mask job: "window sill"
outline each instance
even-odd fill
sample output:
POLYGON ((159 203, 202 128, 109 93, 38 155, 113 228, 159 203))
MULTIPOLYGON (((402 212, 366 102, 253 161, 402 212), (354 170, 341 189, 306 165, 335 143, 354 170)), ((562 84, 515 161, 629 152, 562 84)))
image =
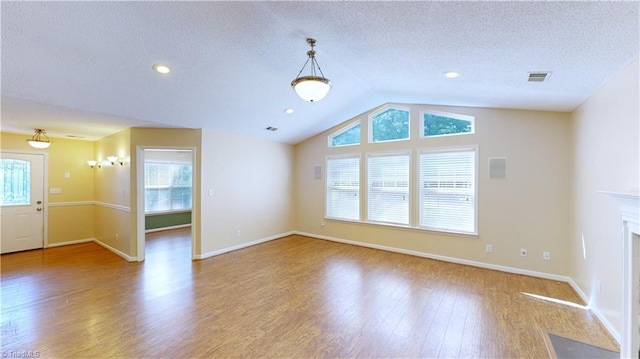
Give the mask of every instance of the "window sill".
POLYGON ((172 214, 187 213, 192 211, 192 209, 182 209, 180 210, 175 210, 161 211, 145 212, 145 216, 149 216, 166 215, 172 214))

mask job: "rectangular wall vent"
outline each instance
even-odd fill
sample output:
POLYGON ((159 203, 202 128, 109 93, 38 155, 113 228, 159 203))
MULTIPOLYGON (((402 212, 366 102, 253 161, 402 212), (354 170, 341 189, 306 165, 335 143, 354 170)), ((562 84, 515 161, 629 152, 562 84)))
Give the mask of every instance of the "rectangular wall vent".
POLYGON ((551 73, 552 72, 529 72, 528 82, 543 82, 548 79, 548 78, 551 73))
POLYGON ((507 179, 507 158, 489 158, 489 179, 507 179))

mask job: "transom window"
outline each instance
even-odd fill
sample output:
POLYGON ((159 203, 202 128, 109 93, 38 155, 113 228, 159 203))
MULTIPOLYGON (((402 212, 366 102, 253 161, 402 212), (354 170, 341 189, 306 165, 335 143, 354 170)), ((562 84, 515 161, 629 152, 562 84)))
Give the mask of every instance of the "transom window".
POLYGON ((475 132, 474 117, 470 116, 447 113, 443 112, 429 111, 422 111, 421 114, 422 121, 421 122, 422 129, 421 133, 421 137, 428 137, 454 135, 465 134, 471 134, 475 132))
POLYGON ((339 130, 336 132, 328 136, 328 147, 335 147, 353 145, 359 145, 360 143, 361 130, 360 121, 356 121, 348 126, 339 130))
POLYGON ((369 116, 369 126, 370 130, 369 141, 373 143, 402 140, 406 140, 410 138, 410 113, 408 109, 399 108, 395 107, 391 107, 375 113, 369 116))

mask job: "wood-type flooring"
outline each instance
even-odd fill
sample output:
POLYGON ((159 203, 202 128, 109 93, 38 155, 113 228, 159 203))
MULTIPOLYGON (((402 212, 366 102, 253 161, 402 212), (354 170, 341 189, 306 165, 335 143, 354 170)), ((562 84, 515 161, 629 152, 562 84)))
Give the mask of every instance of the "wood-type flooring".
POLYGON ((95 243, 88 243, 1 255, 1 349, 3 357, 73 358, 228 358, 232 357, 325 358, 544 358, 549 356, 540 332, 551 332, 612 350, 620 350, 615 341, 567 283, 489 270, 294 235, 199 261, 191 261, 190 230, 183 229, 148 234, 145 262, 129 263, 95 243), (560 303, 543 299, 550 298, 565 301, 560 303))

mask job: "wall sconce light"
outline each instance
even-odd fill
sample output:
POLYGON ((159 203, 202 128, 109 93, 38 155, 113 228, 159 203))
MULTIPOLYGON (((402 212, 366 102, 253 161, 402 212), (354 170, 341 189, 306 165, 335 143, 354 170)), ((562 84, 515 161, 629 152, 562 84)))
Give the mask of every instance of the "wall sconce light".
POLYGON ((88 160, 87 163, 91 168, 94 168, 97 164, 100 169, 101 165, 97 162, 99 161, 92 160, 88 160))
POLYGON ((116 165, 114 164, 119 163, 122 167, 124 163, 124 160, 115 156, 108 156, 107 159, 111 165, 116 165))

